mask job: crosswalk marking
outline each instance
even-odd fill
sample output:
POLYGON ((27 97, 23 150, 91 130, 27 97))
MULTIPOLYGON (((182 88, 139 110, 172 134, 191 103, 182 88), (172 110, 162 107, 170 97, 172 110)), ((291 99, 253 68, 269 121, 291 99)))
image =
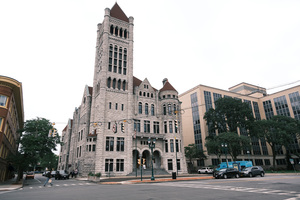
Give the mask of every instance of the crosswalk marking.
POLYGON ((42 186, 33 187, 33 186, 28 187, 28 189, 31 189, 29 190, 40 188, 38 189, 44 188, 59 187, 63 187, 78 186, 92 185, 94 184, 88 183, 79 183, 75 184, 74 183, 70 184, 61 184, 63 185, 57 184, 53 184, 53 186, 47 185, 46 187, 42 186))
POLYGON ((285 196, 294 196, 293 198, 285 199, 288 200, 296 200, 296 199, 300 200, 300 192, 294 191, 287 191, 270 189, 256 188, 239 187, 231 186, 212 185, 198 184, 179 183, 173 182, 175 183, 169 183, 155 183, 155 185, 162 186, 181 187, 195 188, 204 189, 221 190, 234 191, 244 192, 269 194, 285 196))

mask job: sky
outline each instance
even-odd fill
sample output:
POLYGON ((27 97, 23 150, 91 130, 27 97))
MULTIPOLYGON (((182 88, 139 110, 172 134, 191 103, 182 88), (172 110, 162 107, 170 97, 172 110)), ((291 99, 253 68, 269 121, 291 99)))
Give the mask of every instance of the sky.
MULTIPOLYGON (((180 94, 200 84, 225 90, 240 83, 244 82, 266 88, 269 94, 300 84, 300 1, 296 0, 158 0, 145 1, 140 0, 118 0, 117 2, 126 15, 134 17, 134 76, 142 80, 147 78, 155 89, 162 89, 162 80, 166 78, 180 94)), ((42 117, 54 122, 60 134, 73 114, 75 108, 80 105, 85 85, 92 86, 95 54, 97 24, 103 21, 105 8, 112 8, 116 0, 14 0, 6 1, 2 0, 0 4, 0 75, 11 77, 22 83, 23 88, 24 115, 26 120, 42 117)))

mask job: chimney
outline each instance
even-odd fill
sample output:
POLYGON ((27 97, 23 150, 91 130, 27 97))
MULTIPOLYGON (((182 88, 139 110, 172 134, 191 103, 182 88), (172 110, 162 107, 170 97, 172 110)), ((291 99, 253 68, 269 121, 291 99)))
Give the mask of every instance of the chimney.
POLYGON ((165 83, 169 80, 166 78, 164 78, 162 82, 163 82, 163 85, 165 85, 165 83))

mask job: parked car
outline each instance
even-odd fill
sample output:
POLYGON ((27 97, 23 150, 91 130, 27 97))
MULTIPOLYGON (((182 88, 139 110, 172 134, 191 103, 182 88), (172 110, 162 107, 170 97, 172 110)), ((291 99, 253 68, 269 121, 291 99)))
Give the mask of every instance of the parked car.
POLYGON ((224 178, 225 179, 233 177, 238 178, 239 178, 239 173, 238 169, 234 168, 224 168, 220 170, 221 171, 216 172, 215 177, 216 179, 220 178, 224 178))
POLYGON ((203 173, 207 174, 208 173, 213 173, 213 169, 210 167, 203 167, 199 169, 198 172, 199 174, 203 173))
POLYGON ((57 180, 64 179, 69 179, 69 173, 68 173, 64 170, 60 170, 56 171, 55 179, 59 179, 57 180))
POLYGON ((56 171, 51 171, 51 178, 55 178, 56 176, 56 171))
POLYGON ((260 166, 252 166, 254 167, 249 167, 245 168, 240 172, 240 176, 247 177, 251 177, 259 175, 262 177, 266 174, 265 173, 264 169, 260 166))
POLYGON ((29 171, 31 172, 27 172, 26 175, 25 179, 34 179, 34 175, 35 175, 33 171, 29 171))

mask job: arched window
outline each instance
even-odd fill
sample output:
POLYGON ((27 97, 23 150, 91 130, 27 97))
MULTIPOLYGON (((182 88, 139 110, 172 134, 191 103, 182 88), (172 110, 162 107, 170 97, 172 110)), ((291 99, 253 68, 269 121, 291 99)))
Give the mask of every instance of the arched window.
POLYGON ((116 87, 116 79, 113 79, 113 85, 112 86, 114 90, 116 87))
POLYGON ((119 33, 120 37, 123 37, 123 30, 124 29, 120 28, 120 35, 119 33))
POLYGON ((176 104, 172 105, 175 107, 173 107, 174 115, 176 115, 177 114, 176 110, 177 112, 177 108, 176 104))
POLYGON ((151 115, 154 116, 155 115, 154 104, 151 104, 151 115))
POLYGON ((115 30, 115 35, 118 36, 118 27, 116 25, 115 30))
POLYGON ((145 114, 148 115, 149 114, 148 111, 148 103, 146 103, 145 106, 145 114))
POLYGON ((110 33, 113 34, 114 26, 112 24, 110 27, 110 33))
POLYGON ((146 96, 146 94, 147 93, 143 92, 143 96, 146 96))
POLYGON ((139 108, 138 106, 139 114, 142 114, 142 104, 143 103, 139 102, 139 108))
POLYGON ((127 29, 125 29, 124 32, 124 38, 127 39, 127 29))
POLYGON ((123 84, 123 89, 125 92, 126 88, 126 81, 124 79, 123 84))
POLYGON ((166 105, 164 103, 163 108, 163 115, 166 115, 167 114, 166 105))
POLYGON ((168 114, 171 115, 172 113, 172 111, 171 104, 168 104, 168 114))
POLYGON ((121 87, 121 80, 119 78, 118 83, 118 88, 120 91, 121 87))
POLYGON ((110 88, 111 86, 111 80, 110 76, 107 80, 107 87, 110 88))
POLYGON ((142 96, 142 92, 140 90, 139 95, 142 96))

